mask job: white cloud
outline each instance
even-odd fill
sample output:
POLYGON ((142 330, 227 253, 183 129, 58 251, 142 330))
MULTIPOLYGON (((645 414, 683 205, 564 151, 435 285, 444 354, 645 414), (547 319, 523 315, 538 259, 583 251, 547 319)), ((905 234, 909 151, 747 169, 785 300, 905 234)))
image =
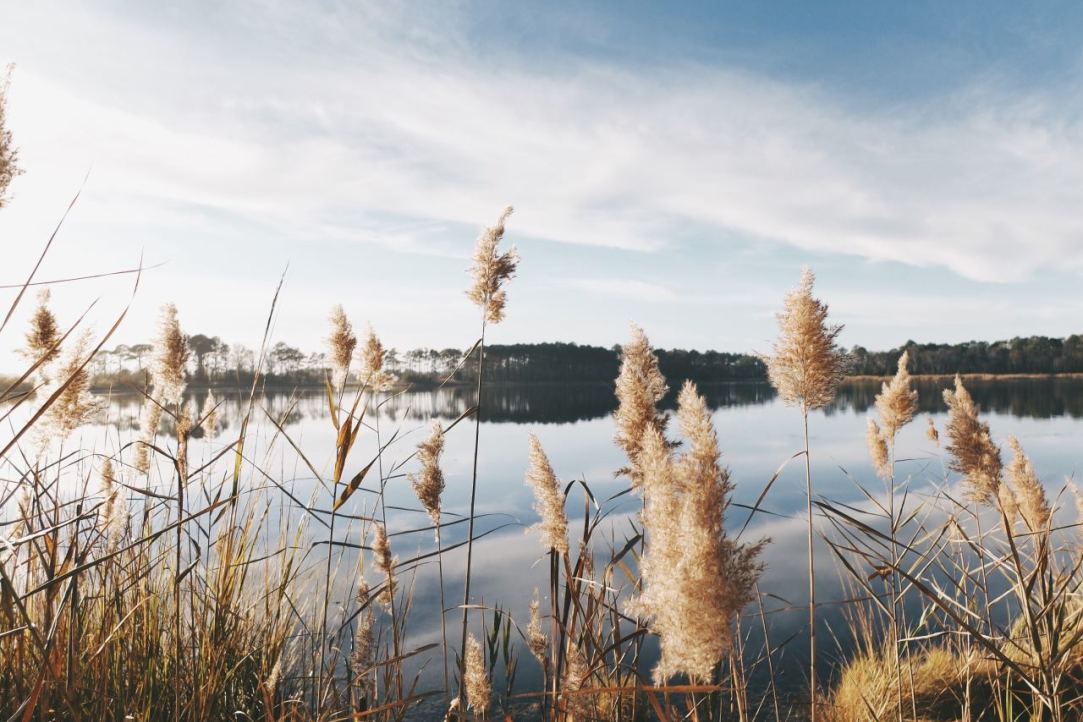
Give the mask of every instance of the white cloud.
MULTIPOLYGON (((985 92, 890 114, 859 114, 821 93, 723 69, 689 65, 633 71, 584 61, 558 70, 484 64, 449 41, 435 56, 428 44, 405 45, 405 28, 380 15, 383 38, 365 34, 372 12, 342 19, 355 24, 349 53, 327 18, 289 13, 298 42, 287 58, 266 49, 243 64, 237 54, 251 46, 198 48, 195 33, 167 35, 162 77, 191 84, 141 95, 53 81, 32 57, 19 74, 13 94, 12 123, 36 176, 94 161, 96 190, 130 205, 127 223, 140 224, 164 207, 191 205, 244 216, 304 233, 318 232, 346 208, 361 214, 355 229, 364 238, 367 212, 479 227, 508 199, 519 204, 518 233, 572 243, 646 250, 666 248, 688 227, 767 238, 807 249, 951 268, 963 276, 983 280, 1016 280, 1053 265, 1079 267, 1083 224, 1076 219, 1074 190, 1083 180, 1083 126, 1061 99, 985 92), (176 113, 186 98, 208 102, 208 106, 176 113), (219 84, 216 95, 201 85, 206 75, 219 84), (313 50, 326 40, 333 58, 313 50), (175 64, 190 63, 186 76, 175 64)), ((159 28, 103 23, 114 59, 166 33, 159 28), (128 41, 117 32, 145 34, 128 41)), ((15 188, 32 203, 40 191, 27 179, 15 188)), ((134 82, 147 82, 142 68, 131 71, 134 82)), ((124 78, 97 78, 124 87, 124 78)))
POLYGON ((600 296, 624 300, 632 300, 650 302, 664 302, 674 300, 677 295, 668 287, 660 284, 634 279, 612 278, 570 278, 559 281, 560 286, 600 296))

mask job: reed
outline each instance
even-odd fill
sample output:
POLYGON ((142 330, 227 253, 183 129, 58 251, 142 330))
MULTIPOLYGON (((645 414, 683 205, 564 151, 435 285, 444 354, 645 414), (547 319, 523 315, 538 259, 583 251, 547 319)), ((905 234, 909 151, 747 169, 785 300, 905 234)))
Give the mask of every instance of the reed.
POLYGON ((806 471, 809 638, 810 655, 809 676, 809 719, 815 722, 817 713, 817 684, 816 579, 814 557, 813 491, 808 426, 809 411, 824 407, 833 401, 849 363, 849 357, 838 347, 836 340, 843 326, 828 324, 828 307, 813 296, 814 276, 810 268, 805 268, 798 286, 786 296, 783 309, 778 315, 779 337, 770 356, 766 357, 770 381, 785 403, 799 407, 803 424, 804 446, 803 453, 806 471))

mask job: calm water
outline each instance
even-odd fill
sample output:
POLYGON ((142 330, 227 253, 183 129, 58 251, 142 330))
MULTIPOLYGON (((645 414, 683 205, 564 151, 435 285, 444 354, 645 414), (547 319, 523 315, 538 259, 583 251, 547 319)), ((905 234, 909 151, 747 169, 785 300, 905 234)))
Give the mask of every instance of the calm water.
MULTIPOLYGON (((490 391, 483 413, 478 489, 479 533, 490 532, 475 545, 475 602, 502 605, 525 623, 525 611, 534 588, 546 588, 547 568, 536 536, 523 530, 535 521, 530 490, 524 484, 529 434, 537 434, 562 480, 583 479, 600 502, 624 490, 626 482, 613 476, 625 461, 613 442, 612 389, 602 386, 501 387, 490 391)), ((1028 380, 969 383, 999 442, 1014 433, 1026 447, 1053 496, 1080 466, 1079 441, 1083 434, 1083 380, 1028 380)), ((738 505, 751 505, 779 466, 802 446, 800 413, 782 404, 764 383, 704 387, 736 490, 727 525, 739 530, 749 513, 738 505)), ((389 523, 395 552, 402 560, 433 549, 432 531, 410 532, 426 525, 405 475, 414 463, 400 464, 427 433, 431 418, 451 422, 472 404, 470 389, 410 392, 388 399, 367 417, 372 427, 363 432, 344 476, 348 477, 374 457, 377 441, 397 436, 383 460, 389 523)), ((256 429, 248 448, 249 459, 268 476, 283 482, 297 498, 326 510, 330 494, 321 489, 309 464, 323 477, 329 477, 335 437, 322 393, 265 396, 255 416, 256 429), (267 413, 276 418, 308 462, 269 423, 267 413)), ((810 418, 815 493, 836 501, 859 503, 863 497, 856 484, 882 489, 871 468, 864 442, 866 418, 879 385, 862 383, 845 386, 837 404, 810 418)), ((773 610, 807 600, 803 531, 804 469, 795 461, 783 471, 764 502, 765 513, 756 517, 745 532, 745 538, 770 537, 762 586, 773 610)), ((466 420, 449 433, 443 464, 447 481, 445 508, 448 520, 467 513, 475 424, 466 420)), ((944 482, 942 452, 925 438, 925 418, 918 418, 899 438, 900 471, 920 490, 944 482)), ((435 567, 426 564, 417 572, 408 646, 437 640, 439 632, 435 567)), ((138 398, 113 397, 102 425, 85 433, 84 443, 112 450, 137 436, 138 398)), ((223 405, 224 430, 215 440, 202 440, 193 446, 193 457, 208 459, 234 437, 243 410, 239 393, 223 405)), ((830 603, 844 596, 833 560, 821 547, 818 596, 825 604, 824 625, 840 622, 830 603)), ((622 544, 639 501, 630 494, 606 505, 613 513, 609 528, 618 547, 622 544)), ((349 601, 356 578, 356 557, 349 551, 342 557, 335 594, 336 610, 349 601)), ((939 392, 950 382, 920 383, 922 415, 931 415, 942 430, 945 411, 939 392)), ((311 520, 304 543, 309 568, 321 568, 329 530, 311 520)), ((776 642, 803 628, 803 611, 773 613, 770 633, 776 642)), ((460 602, 464 549, 447 555, 448 605, 460 602)), ((379 474, 371 474, 347 507, 346 513, 371 513, 379 474)), ((518 680, 524 685, 534 684, 538 674, 534 661, 524 652, 518 680)), ((273 524, 285 525, 302 512, 287 503, 274 508, 273 524)), ((339 521, 335 538, 358 543, 357 528, 339 521)), ((572 518, 582 518, 583 496, 575 490, 568 508, 572 518)), ((463 540, 465 524, 447 530, 445 545, 463 540)), ((801 638, 788 647, 787 660, 804 659, 801 638)), ((425 671, 435 681, 441 663, 434 657, 425 671)), ((800 684, 801 672, 790 669, 790 681, 800 684)), ((258 485, 261 475, 250 473, 251 485, 258 485)), ((195 403, 203 403, 206 394, 195 393, 195 403)), ((829 640, 825 656, 834 654, 829 640)))

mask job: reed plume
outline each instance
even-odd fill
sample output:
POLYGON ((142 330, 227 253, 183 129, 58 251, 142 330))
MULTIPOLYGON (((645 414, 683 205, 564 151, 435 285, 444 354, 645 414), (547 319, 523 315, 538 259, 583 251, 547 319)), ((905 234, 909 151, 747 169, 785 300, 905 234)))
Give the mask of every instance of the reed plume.
POLYGON ((180 404, 185 386, 185 372, 189 352, 185 336, 181 330, 176 306, 171 303, 162 307, 158 338, 155 347, 152 371, 155 385, 155 394, 162 403, 180 404))
POLYGON ((62 439, 88 421, 101 407, 101 403, 90 393, 90 375, 87 369, 89 359, 91 339, 88 331, 80 335, 75 344, 67 354, 57 373, 57 378, 54 383, 62 386, 61 392, 47 411, 47 420, 45 428, 62 439))
POLYGON ((57 345, 60 339, 60 334, 56 318, 48 306, 52 295, 48 289, 41 289, 37 295, 37 305, 31 320, 30 328, 26 336, 26 346, 23 351, 23 355, 32 362, 42 361, 38 371, 44 382, 48 380, 48 375, 45 371, 48 365, 59 356, 60 351, 57 345))
POLYGON ((816 595, 814 549, 814 531, 810 448, 808 428, 808 411, 827 406, 834 398, 852 359, 835 343, 844 326, 828 323, 828 306, 812 296, 815 277, 810 268, 805 267, 799 285, 786 296, 782 312, 777 315, 779 334, 771 355, 764 359, 768 369, 769 380, 785 403, 799 406, 803 419, 806 493, 810 658, 809 674, 810 682, 810 722, 817 722, 817 674, 816 595))
POLYGON ((866 439, 870 456, 878 475, 885 479, 890 479, 892 472, 888 446, 882 430, 876 420, 870 417, 867 422, 867 428, 866 439))
POLYGON ((141 437, 135 446, 135 457, 133 464, 139 473, 145 473, 149 471, 150 463, 150 447, 155 441, 161 418, 162 408, 152 397, 148 397, 145 402, 143 418, 141 425, 141 437))
POLYGON ((475 428, 467 536, 466 562, 462 610, 462 627, 460 649, 460 660, 465 660, 469 621, 474 534, 480 439, 483 405, 484 371, 486 329, 489 323, 497 323, 503 320, 507 299, 503 286, 506 281, 513 277, 519 261, 515 247, 504 253, 498 253, 498 245, 504 234, 506 221, 513 211, 512 206, 507 206, 495 225, 485 230, 478 239, 471 271, 473 282, 466 295, 482 310, 480 337, 477 343, 476 409, 474 415, 475 428))
POLYGON ((102 463, 100 474, 101 478, 102 493, 104 500, 103 508, 98 518, 98 529, 106 540, 107 550, 112 552, 123 533, 126 518, 122 507, 123 503, 120 497, 120 489, 117 483, 113 464, 110 458, 106 457, 102 463))
POLYGON ((811 269, 805 267, 799 286, 787 295, 782 312, 777 315, 780 334, 772 353, 766 360, 770 382, 778 391, 784 402, 810 410, 824 407, 834 400, 838 387, 850 365, 850 357, 835 343, 844 326, 828 324, 828 306, 812 296, 815 277, 811 269))
POLYGON ((531 434, 530 439, 529 469, 526 475, 526 482, 533 490, 535 498, 535 509, 541 520, 530 528, 541 532, 544 546, 561 554, 568 553, 567 530, 567 518, 564 505, 565 499, 561 485, 555 474, 540 442, 535 435, 531 434))
POLYGON ((926 437, 938 447, 940 446, 940 441, 939 434, 934 421, 930 415, 927 419, 926 437))
POLYGON ((536 589, 530 604, 530 619, 528 625, 526 637, 529 650, 542 666, 546 669, 546 656, 549 644, 549 640, 542 628, 540 612, 540 603, 536 589))
POLYGON ((617 429, 615 441, 624 451, 630 463, 626 470, 635 486, 640 482, 639 458, 647 429, 652 428, 664 435, 667 418, 657 411, 656 404, 663 399, 668 390, 664 376, 660 372, 658 362, 647 337, 641 328, 633 324, 631 340, 621 348, 621 363, 616 385, 616 396, 619 403, 614 418, 617 429))
POLYGON ((943 393, 944 400, 949 410, 949 417, 945 430, 950 441, 946 448, 951 457, 948 465, 951 470, 963 475, 968 497, 977 503, 992 504, 998 497, 998 491, 1002 481, 1002 463, 1000 450, 992 440, 988 424, 978 419, 979 410, 957 374, 954 384, 954 391, 946 388, 943 393))
POLYGON ((361 610, 357 617, 356 626, 353 642, 353 648, 350 658, 350 664, 354 682, 364 696, 371 692, 371 684, 368 678, 368 673, 373 665, 373 639, 374 617, 370 600, 370 589, 363 576, 360 576, 356 598, 358 606, 361 610))
POLYGON ((430 436, 416 447, 418 458, 421 463, 421 472, 409 475, 412 485, 418 499, 436 525, 440 525, 441 515, 441 497, 445 487, 444 475, 440 466, 440 457, 443 451, 445 438, 443 429, 439 421, 434 421, 430 436))
POLYGON ((491 701, 491 688, 490 681, 487 675, 480 645, 474 635, 470 634, 467 640, 464 662, 465 668, 463 681, 467 699, 468 707, 484 718, 491 701))
POLYGON ((899 430, 912 420, 917 410, 918 392, 911 388, 911 379, 908 369, 908 352, 904 351, 898 359, 897 373, 890 382, 883 383, 881 393, 877 395, 875 401, 884 435, 892 445, 899 430))
POLYGON ((515 247, 503 253, 498 253, 498 246, 505 233, 505 223, 514 210, 509 206, 504 209, 496 224, 486 229, 477 240, 472 270, 473 284, 467 292, 468 297, 482 309, 484 320, 491 323, 498 323, 504 319, 507 298, 503 286, 505 282, 514 276, 519 260, 515 247))
POLYGON ((150 446, 154 443, 160 423, 163 406, 174 406, 179 417, 181 411, 179 407, 183 398, 186 383, 185 371, 189 353, 186 338, 180 328, 177 309, 173 303, 162 306, 158 335, 154 347, 150 371, 152 390, 147 395, 144 406, 144 419, 142 424, 140 441, 136 446, 134 465, 140 473, 146 473, 150 466, 150 446))
POLYGON ((1036 473, 1032 463, 1015 436, 1009 436, 1008 440, 1013 453, 1013 458, 1007 469, 1007 477, 1011 482, 1015 495, 1018 499, 1018 506, 1020 515, 1031 532, 1037 533, 1047 531, 1052 512, 1044 488, 1036 473))
POLYGON ((7 192, 11 182, 22 172, 18 165, 18 152, 14 144, 12 133, 7 126, 6 109, 6 101, 14 65, 8 65, 0 79, 0 209, 6 205, 8 198, 7 192))
POLYGON ((659 635, 661 655, 653 673, 656 684, 663 684, 675 674, 683 673, 697 681, 707 681, 733 642, 732 618, 753 598, 753 588, 763 568, 758 558, 763 544, 739 544, 728 537, 723 525, 732 486, 727 469, 721 466, 716 434, 704 400, 691 382, 686 382, 679 396, 677 419, 690 448, 675 458, 657 428, 647 427, 641 454, 643 507, 642 520, 648 542, 641 566, 643 590, 630 609, 646 618, 652 631, 659 635))
POLYGON ((374 560, 377 570, 386 576, 387 581, 378 598, 385 607, 390 608, 397 583, 394 577, 394 568, 397 560, 392 555, 387 534, 383 525, 377 525, 373 546, 374 560))
POLYGON ((332 309, 330 315, 331 332, 328 341, 329 354, 335 386, 341 386, 346 380, 358 341, 351 324, 340 304, 336 304, 332 309))
POLYGON ((392 376, 383 370, 386 354, 385 348, 370 326, 367 331, 366 338, 361 350, 361 369, 362 377, 366 379, 370 388, 376 391, 383 391, 389 389, 393 383, 392 376))

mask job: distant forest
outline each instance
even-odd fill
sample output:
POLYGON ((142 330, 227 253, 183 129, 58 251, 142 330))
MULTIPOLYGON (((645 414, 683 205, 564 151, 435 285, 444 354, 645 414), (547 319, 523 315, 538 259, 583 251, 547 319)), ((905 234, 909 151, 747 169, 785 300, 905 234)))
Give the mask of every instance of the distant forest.
MULTIPOLYGON (((1083 336, 1074 335, 1064 339, 1035 336, 1004 341, 951 344, 920 344, 910 341, 901 347, 885 351, 870 351, 858 345, 851 349, 854 375, 890 376, 903 349, 910 352, 912 374, 1020 374, 1083 373, 1083 336)), ((485 377, 498 383, 611 382, 618 373, 620 349, 556 342, 486 346, 485 352, 485 377)), ((766 379, 764 362, 750 354, 660 348, 657 352, 662 373, 671 380, 691 379, 701 383, 766 379)), ((197 334, 188 337, 190 383, 210 385, 251 384, 257 352, 240 344, 228 345, 218 338, 197 334)), ((405 383, 432 385, 451 377, 451 383, 468 383, 476 378, 476 362, 464 363, 462 348, 389 350, 385 365, 405 383)), ((324 352, 306 352, 281 341, 268 350, 265 361, 265 382, 271 385, 321 385, 328 369, 324 352)), ((152 350, 148 343, 103 350, 95 360, 95 386, 142 385, 145 381, 145 368, 152 350)))

